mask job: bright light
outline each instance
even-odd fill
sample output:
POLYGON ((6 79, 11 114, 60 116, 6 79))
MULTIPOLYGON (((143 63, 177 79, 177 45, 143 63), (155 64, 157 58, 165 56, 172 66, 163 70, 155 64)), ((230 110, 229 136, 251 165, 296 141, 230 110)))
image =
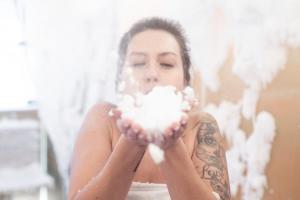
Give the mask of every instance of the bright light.
POLYGON ((35 91, 29 70, 27 69, 27 65, 24 47, 25 43, 23 41, 22 33, 21 24, 17 17, 17 13, 15 8, 14 1, 10 1, 6 0, 0 2, 0 110, 15 109, 22 109, 27 107, 28 102, 36 99, 35 91))

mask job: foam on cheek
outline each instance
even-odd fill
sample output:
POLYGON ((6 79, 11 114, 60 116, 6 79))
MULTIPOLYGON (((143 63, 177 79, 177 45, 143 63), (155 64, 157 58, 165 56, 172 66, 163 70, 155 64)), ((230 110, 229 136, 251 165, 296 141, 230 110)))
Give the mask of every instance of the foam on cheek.
MULTIPOLYGON (((136 123, 138 123, 145 131, 149 138, 150 137, 154 136, 158 138, 162 136, 163 132, 175 122, 179 122, 184 112, 192 109, 188 102, 194 100, 194 93, 192 88, 190 87, 185 88, 185 90, 181 92, 176 90, 176 88, 172 86, 155 86, 148 94, 137 93, 133 96, 126 94, 120 96, 120 100, 118 104, 118 108, 122 113, 121 118, 127 118, 132 120, 136 123)), ((160 163, 163 159, 163 151, 153 144, 149 146, 149 152, 153 159, 156 163, 160 163)))

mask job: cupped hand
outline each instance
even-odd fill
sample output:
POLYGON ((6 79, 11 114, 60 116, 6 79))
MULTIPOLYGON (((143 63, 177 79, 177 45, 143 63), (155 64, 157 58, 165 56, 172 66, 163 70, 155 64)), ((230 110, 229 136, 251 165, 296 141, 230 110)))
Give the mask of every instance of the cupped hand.
POLYGON ((145 131, 140 125, 136 123, 132 120, 127 118, 121 118, 122 112, 116 109, 115 109, 111 111, 113 112, 113 114, 117 119, 117 125, 119 129, 121 134, 122 134, 129 140, 140 146, 146 146, 151 142, 147 135, 145 131))
POLYGON ((175 122, 174 122, 167 128, 165 130, 162 135, 159 136, 155 138, 152 142, 158 146, 162 149, 165 150, 170 147, 174 145, 177 141, 178 139, 183 133, 186 127, 188 119, 188 115, 185 113, 184 113, 179 121, 175 122))

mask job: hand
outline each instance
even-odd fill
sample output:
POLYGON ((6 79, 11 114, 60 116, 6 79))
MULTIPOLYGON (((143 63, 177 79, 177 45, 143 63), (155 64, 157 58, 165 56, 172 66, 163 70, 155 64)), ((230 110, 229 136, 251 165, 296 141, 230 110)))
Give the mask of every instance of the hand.
POLYGON ((118 118, 117 125, 119 129, 121 134, 122 134, 129 140, 140 146, 147 146, 150 142, 149 138, 148 138, 146 133, 142 127, 138 124, 133 122, 131 119, 121 118, 121 111, 115 109, 113 110, 112 111, 114 116, 118 118))
POLYGON ((164 132, 161 137, 156 137, 152 142, 158 146, 162 149, 164 149, 164 150, 172 146, 176 143, 178 139, 183 133, 186 127, 186 126, 188 119, 188 115, 184 113, 179 121, 177 122, 172 123, 164 132))

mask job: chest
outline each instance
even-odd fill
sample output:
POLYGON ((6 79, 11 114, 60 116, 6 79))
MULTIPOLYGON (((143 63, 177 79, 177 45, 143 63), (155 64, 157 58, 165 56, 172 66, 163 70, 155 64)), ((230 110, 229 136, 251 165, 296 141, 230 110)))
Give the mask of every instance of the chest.
MULTIPOLYGON (((162 183, 165 183, 163 176, 160 170, 159 166, 154 163, 149 153, 148 149, 147 149, 140 163, 134 176, 133 181, 138 182, 162 183)), ((195 130, 187 127, 182 137, 184 143, 187 151, 190 157, 191 157, 194 149, 195 139, 195 130)), ((116 126, 113 128, 112 139, 112 146, 113 150, 118 141, 120 136, 120 132, 116 126)))

